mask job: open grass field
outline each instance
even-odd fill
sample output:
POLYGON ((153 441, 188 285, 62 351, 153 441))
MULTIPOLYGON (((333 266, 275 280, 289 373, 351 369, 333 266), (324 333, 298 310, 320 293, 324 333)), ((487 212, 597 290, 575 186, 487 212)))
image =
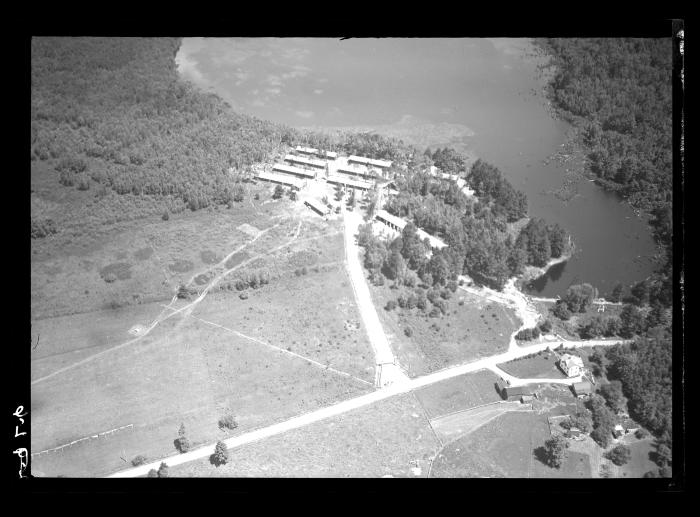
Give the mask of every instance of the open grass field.
POLYGON ((588 456, 580 453, 570 452, 560 469, 549 468, 536 457, 534 450, 542 446, 549 435, 546 417, 535 412, 508 412, 489 422, 468 435, 449 444, 437 455, 432 468, 431 477, 497 477, 520 478, 591 478, 591 472, 588 456))
POLYGON ((314 366, 304 361, 191 318, 176 321, 172 317, 143 339, 32 387, 33 430, 31 451, 36 452, 132 423, 137 430, 117 433, 107 438, 88 441, 61 452, 34 457, 34 467, 48 475, 103 475, 126 466, 120 459, 122 448, 130 459, 139 453, 154 458, 172 453, 179 423, 184 422, 193 445, 209 442, 223 436, 217 425, 218 418, 232 412, 239 424, 237 433, 269 424, 371 390, 369 386, 314 366))
POLYGON ((523 405, 516 401, 514 402, 499 401, 494 403, 460 411, 431 420, 431 426, 440 440, 444 444, 448 444, 460 438, 473 432, 487 423, 507 412, 514 411, 530 411, 529 407, 523 405))
POLYGON ((400 395, 345 414, 229 451, 229 462, 219 467, 212 466, 207 459, 169 468, 171 477, 378 477, 389 475, 396 477, 426 477, 431 459, 439 446, 418 402, 412 394, 400 395))
POLYGON ((520 358, 506 363, 496 365, 508 374, 521 378, 534 378, 565 379, 567 377, 556 364, 558 358, 556 354, 544 352, 531 357, 520 358))
POLYGON ((284 202, 263 204, 239 203, 231 209, 204 210, 193 213, 189 211, 171 215, 169 221, 164 221, 158 216, 150 216, 138 220, 99 226, 94 232, 71 235, 67 231, 42 239, 32 239, 31 286, 31 309, 32 319, 99 310, 110 307, 168 299, 176 292, 179 283, 188 283, 198 275, 204 274, 227 255, 254 238, 247 226, 263 230, 275 224, 275 217, 284 214, 284 202))
POLYGON ((466 374, 433 384, 415 391, 416 396, 422 405, 430 419, 438 418, 445 415, 485 404, 502 400, 501 395, 496 391, 495 384, 499 379, 491 370, 482 370, 466 374))
POLYGON ((400 364, 407 369, 409 376, 414 377, 473 360, 506 351, 508 347, 510 336, 519 326, 520 322, 513 310, 500 304, 492 303, 474 295, 458 290, 449 301, 448 313, 437 318, 430 318, 427 311, 416 309, 402 309, 398 307, 391 312, 384 309, 388 300, 394 300, 401 294, 387 285, 379 287, 370 285, 372 297, 388 339, 400 364), (410 337, 405 334, 405 328, 410 328, 413 333, 410 337))

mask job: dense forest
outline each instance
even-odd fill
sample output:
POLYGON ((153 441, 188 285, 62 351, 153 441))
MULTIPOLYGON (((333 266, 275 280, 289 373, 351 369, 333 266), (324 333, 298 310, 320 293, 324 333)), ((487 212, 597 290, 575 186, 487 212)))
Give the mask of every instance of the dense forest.
MULTIPOLYGON (((623 337, 634 338, 634 344, 612 348, 607 354, 611 362, 609 377, 619 380, 629 403, 630 414, 654 433, 664 448, 671 448, 672 385, 671 376, 672 339, 671 334, 672 282, 672 159, 671 39, 550 39, 539 42, 552 57, 557 70, 551 84, 551 96, 555 106, 581 130, 582 143, 588 152, 591 170, 600 185, 618 193, 634 207, 649 214, 655 238, 666 250, 665 259, 652 276, 633 285, 626 295, 624 286, 618 284, 609 296, 614 301, 624 301, 624 307, 618 321, 594 321, 582 331, 588 337, 609 333, 611 325, 623 337)), ((568 310, 563 301, 556 309, 565 316, 568 310)))
MULTIPOLYGON (((233 112, 225 102, 215 95, 204 93, 179 79, 174 59, 180 44, 179 39, 154 38, 33 38, 32 43, 31 84, 31 160, 45 161, 53 165, 62 185, 84 190, 93 189, 98 192, 112 191, 120 195, 176 198, 193 211, 214 204, 231 204, 235 193, 233 177, 254 163, 265 160, 283 145, 295 142, 299 134, 293 129, 233 112)), ((34 221, 31 235, 39 237, 56 230, 42 221, 34 221)))
MULTIPOLYGON (((414 225, 441 238, 448 244, 447 248, 432 251, 432 257, 427 258, 429 247, 418 239, 413 225, 405 227, 399 243, 383 243, 378 239, 367 239, 369 249, 384 257, 384 263, 377 260, 365 264, 376 279, 380 270, 391 271, 395 269, 387 260, 399 261, 391 255, 392 249, 397 251, 422 281, 429 286, 444 283, 466 273, 477 282, 501 290, 509 277, 521 274, 526 265, 544 266, 550 259, 560 257, 568 248, 568 234, 557 225, 548 225, 540 219, 532 219, 518 232, 513 223, 527 216, 527 202, 524 194, 514 189, 496 167, 480 160, 473 164, 469 172, 459 171, 481 195, 476 198, 467 196, 454 181, 433 177, 426 170, 433 161, 432 154, 428 152, 422 154, 413 153, 406 170, 396 181, 399 193, 387 199, 384 208, 392 214, 411 220, 414 225), (376 251, 384 246, 384 251, 376 251)), ((439 150, 442 156, 449 156, 454 163, 464 158, 453 160, 454 150, 439 150)))

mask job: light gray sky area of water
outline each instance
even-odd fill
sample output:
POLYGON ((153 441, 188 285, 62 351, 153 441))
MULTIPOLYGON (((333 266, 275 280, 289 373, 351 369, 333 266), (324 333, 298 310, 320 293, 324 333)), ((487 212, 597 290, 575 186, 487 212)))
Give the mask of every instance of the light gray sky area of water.
POLYGON ((570 232, 578 248, 577 256, 539 283, 535 290, 545 295, 561 294, 571 283, 591 282, 604 293, 618 280, 628 285, 649 275, 653 269, 650 258, 656 251, 645 223, 615 197, 586 181, 579 182, 577 195, 567 203, 552 195, 563 183, 567 167, 546 160, 562 148, 569 124, 551 117, 541 92, 543 83, 536 66, 544 60, 534 55, 531 39, 416 39, 397 38, 340 40, 319 38, 185 38, 176 59, 181 75, 206 90, 216 92, 237 111, 298 127, 395 127, 408 135, 407 126, 413 123, 449 129, 473 153, 500 168, 515 187, 527 193, 530 215, 556 222, 570 232))

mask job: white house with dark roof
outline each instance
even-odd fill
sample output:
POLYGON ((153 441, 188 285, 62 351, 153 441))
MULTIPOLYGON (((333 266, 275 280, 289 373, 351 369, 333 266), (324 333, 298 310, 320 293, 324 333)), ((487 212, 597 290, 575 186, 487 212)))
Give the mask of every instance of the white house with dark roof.
POLYGON ((563 372, 569 377, 576 377, 582 375, 584 369, 583 360, 578 356, 573 355, 569 354, 562 354, 558 363, 563 372))

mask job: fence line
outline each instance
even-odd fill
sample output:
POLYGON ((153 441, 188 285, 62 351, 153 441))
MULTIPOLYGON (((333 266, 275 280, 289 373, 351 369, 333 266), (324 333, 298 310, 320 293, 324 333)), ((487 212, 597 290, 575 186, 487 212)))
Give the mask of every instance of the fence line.
POLYGON ((32 453, 31 457, 37 456, 42 454, 46 454, 57 451, 61 451, 65 448, 87 440, 96 439, 102 436, 106 436, 127 428, 133 428, 135 424, 129 424, 111 430, 99 433, 93 435, 78 439, 66 444, 53 448, 44 450, 36 453, 32 453))

